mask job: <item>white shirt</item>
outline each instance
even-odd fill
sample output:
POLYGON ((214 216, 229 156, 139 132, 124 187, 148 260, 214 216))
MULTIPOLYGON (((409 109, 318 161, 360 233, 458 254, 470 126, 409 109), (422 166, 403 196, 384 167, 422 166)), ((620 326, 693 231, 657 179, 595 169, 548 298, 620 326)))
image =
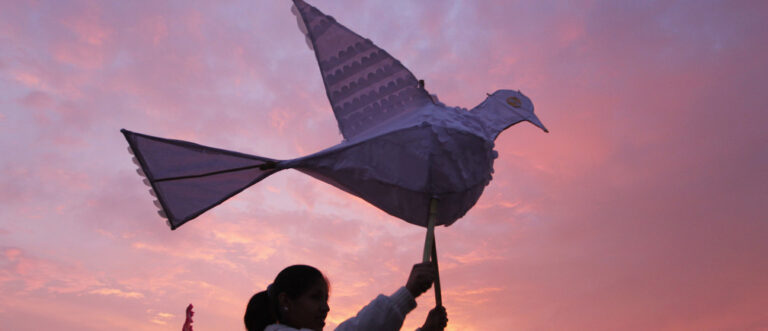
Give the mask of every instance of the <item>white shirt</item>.
MULTIPOLYGON (((416 303, 414 298, 410 292, 403 286, 390 296, 380 295, 359 311, 357 315, 341 323, 335 330, 338 331, 395 331, 400 330, 406 315, 416 307, 416 303)), ((313 331, 309 329, 296 329, 285 325, 273 324, 266 327, 263 331, 313 331)))

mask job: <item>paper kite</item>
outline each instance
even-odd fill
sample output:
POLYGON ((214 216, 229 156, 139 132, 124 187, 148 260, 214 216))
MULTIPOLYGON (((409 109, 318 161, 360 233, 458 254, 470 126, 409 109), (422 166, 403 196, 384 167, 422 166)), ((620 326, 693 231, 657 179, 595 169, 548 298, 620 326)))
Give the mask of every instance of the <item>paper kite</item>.
POLYGON ((499 90, 491 94, 480 104, 471 110, 446 106, 428 93, 412 73, 396 59, 369 40, 358 35, 302 0, 294 0, 293 10, 310 47, 314 50, 329 100, 344 140, 339 144, 313 154, 289 160, 279 160, 208 147, 184 141, 165 139, 122 130, 143 176, 162 215, 173 230, 268 176, 283 169, 295 169, 361 198, 388 213, 412 224, 427 226, 430 203, 436 200, 435 225, 450 225, 463 216, 476 202, 491 179, 493 162, 497 155, 493 148, 496 137, 507 128, 521 121, 527 121, 546 131, 534 112, 532 101, 517 90, 499 90))

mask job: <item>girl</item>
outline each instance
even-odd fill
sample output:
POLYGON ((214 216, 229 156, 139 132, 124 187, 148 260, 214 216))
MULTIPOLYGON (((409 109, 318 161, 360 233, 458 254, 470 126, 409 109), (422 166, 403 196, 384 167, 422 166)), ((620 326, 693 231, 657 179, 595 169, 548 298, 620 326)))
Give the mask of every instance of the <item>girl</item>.
MULTIPOLYGON (((272 284, 265 290, 254 295, 249 301, 244 318, 247 331, 321 331, 325 324, 325 319, 330 309, 328 305, 329 283, 326 277, 316 268, 305 265, 295 265, 286 268, 279 273, 272 284)), ((335 330, 339 331, 368 330, 379 331, 400 330, 407 313, 414 309, 416 305, 415 298, 428 290, 435 278, 436 272, 432 263, 414 264, 406 285, 390 296, 380 295, 367 305, 355 316, 341 323, 335 330)), ((431 310, 421 330, 426 331, 443 330, 447 323, 447 315, 444 307, 437 307, 431 310)))

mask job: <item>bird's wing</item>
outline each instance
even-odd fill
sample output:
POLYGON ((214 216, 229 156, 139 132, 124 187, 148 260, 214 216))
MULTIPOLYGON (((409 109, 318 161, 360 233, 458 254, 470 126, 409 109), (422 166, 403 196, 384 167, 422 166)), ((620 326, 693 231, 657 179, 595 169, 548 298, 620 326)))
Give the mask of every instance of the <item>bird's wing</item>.
POLYGON ((294 0, 293 10, 297 17, 300 29, 305 33, 309 46, 314 49, 328 96, 341 132, 345 139, 349 139, 374 127, 383 125, 390 119, 412 111, 432 101, 428 93, 421 87, 413 74, 396 59, 367 39, 363 38, 302 0, 294 0))

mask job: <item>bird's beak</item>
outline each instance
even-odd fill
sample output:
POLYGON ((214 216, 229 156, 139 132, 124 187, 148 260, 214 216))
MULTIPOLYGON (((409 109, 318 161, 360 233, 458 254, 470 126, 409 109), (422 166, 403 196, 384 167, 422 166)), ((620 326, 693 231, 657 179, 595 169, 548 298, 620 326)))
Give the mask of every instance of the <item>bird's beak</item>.
POLYGON ((535 114, 530 114, 526 121, 528 121, 538 127, 544 131, 544 132, 549 133, 548 129, 544 126, 535 114))

